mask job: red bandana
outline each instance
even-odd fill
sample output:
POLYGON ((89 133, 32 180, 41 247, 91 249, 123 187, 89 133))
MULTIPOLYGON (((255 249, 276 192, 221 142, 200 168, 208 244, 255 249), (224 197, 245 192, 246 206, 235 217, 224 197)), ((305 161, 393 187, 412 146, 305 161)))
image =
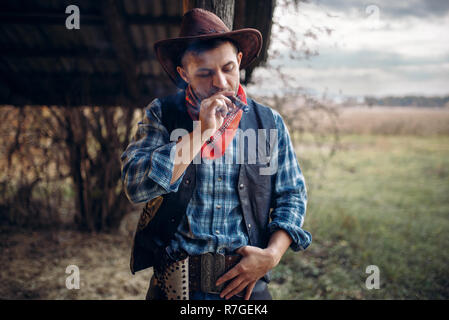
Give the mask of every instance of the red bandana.
MULTIPOLYGON (((247 102, 246 95, 242 86, 239 84, 237 96, 245 105, 243 106, 238 106, 225 117, 222 125, 214 134, 201 148, 201 154, 203 158, 213 159, 217 159, 224 155, 225 150, 234 137, 244 110, 247 108, 247 102)), ((193 91, 190 85, 186 88, 186 103, 187 111, 193 121, 198 121, 201 101, 198 98, 193 91)))

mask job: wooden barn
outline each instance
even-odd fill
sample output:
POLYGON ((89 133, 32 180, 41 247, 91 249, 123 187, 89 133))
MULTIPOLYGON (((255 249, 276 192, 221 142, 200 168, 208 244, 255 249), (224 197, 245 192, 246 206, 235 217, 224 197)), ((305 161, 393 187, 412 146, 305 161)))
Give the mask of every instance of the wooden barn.
MULTIPOLYGON (((158 40, 178 36, 179 29, 183 12, 194 6, 213 9, 215 4, 224 1, 138 0, 104 0, 100 1, 82 0, 6 0, 0 2, 0 105, 115 106, 126 106, 141 107, 155 97, 171 93, 175 88, 155 58, 153 44, 158 40), (70 4, 79 7, 80 19, 79 29, 67 29, 66 22, 72 11, 65 12, 70 4)), ((264 43, 260 57, 246 70, 243 82, 248 82, 254 68, 266 59, 268 43, 275 0, 227 0, 235 12, 232 23, 234 29, 252 27, 260 30, 263 35, 264 43)))

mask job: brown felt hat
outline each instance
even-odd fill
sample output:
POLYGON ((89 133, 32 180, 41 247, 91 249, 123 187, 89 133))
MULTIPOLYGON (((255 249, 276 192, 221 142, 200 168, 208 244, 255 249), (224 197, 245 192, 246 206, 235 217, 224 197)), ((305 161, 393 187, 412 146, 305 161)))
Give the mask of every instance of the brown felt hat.
POLYGON ((158 59, 164 69, 176 85, 180 88, 186 88, 186 83, 179 75, 176 69, 180 57, 190 44, 197 41, 218 38, 230 39, 237 45, 239 50, 243 53, 240 69, 246 68, 259 55, 262 45, 262 35, 257 29, 247 28, 231 31, 229 29, 220 18, 211 12, 199 8, 195 8, 185 13, 183 17, 179 37, 158 41, 154 45, 155 52, 158 59))

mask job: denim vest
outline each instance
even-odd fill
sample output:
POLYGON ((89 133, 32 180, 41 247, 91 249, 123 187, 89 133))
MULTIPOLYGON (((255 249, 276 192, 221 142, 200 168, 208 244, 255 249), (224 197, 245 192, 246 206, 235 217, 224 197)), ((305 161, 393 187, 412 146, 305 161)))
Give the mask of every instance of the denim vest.
MULTIPOLYGON (((172 237, 176 231, 195 189, 196 165, 202 165, 191 162, 187 169, 177 192, 168 193, 151 200, 147 203, 141 215, 135 234, 131 257, 130 266, 132 273, 154 266, 161 258, 172 237)), ((269 238, 267 228, 273 201, 272 189, 274 188, 274 182, 275 174, 269 175, 260 174, 260 169, 271 165, 259 157, 250 159, 255 155, 245 152, 243 164, 239 164, 239 174, 238 183, 236 187, 239 197, 250 245, 262 248, 267 246, 269 238)), ((271 155, 270 140, 270 129, 276 129, 274 117, 269 108, 247 98, 249 112, 243 114, 238 127, 243 131, 255 128, 257 136, 257 129, 265 129, 267 133, 266 139, 259 139, 256 143, 266 143, 264 151, 266 155, 271 155)), ((161 99, 162 109, 162 122, 170 134, 174 129, 181 128, 185 129, 190 133, 193 129, 193 123, 184 104, 185 92, 183 91, 178 94, 161 99)))

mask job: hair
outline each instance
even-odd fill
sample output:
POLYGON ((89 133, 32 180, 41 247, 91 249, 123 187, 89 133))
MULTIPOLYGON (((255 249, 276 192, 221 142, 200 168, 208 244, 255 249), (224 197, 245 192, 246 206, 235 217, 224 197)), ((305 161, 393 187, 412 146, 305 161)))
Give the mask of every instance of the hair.
POLYGON ((198 55, 210 50, 217 48, 223 44, 227 42, 231 43, 235 49, 236 55, 240 51, 238 45, 232 40, 228 38, 215 38, 207 40, 198 40, 191 43, 186 48, 180 55, 177 62, 177 65, 183 67, 183 59, 186 54, 190 53, 194 55, 198 55))

